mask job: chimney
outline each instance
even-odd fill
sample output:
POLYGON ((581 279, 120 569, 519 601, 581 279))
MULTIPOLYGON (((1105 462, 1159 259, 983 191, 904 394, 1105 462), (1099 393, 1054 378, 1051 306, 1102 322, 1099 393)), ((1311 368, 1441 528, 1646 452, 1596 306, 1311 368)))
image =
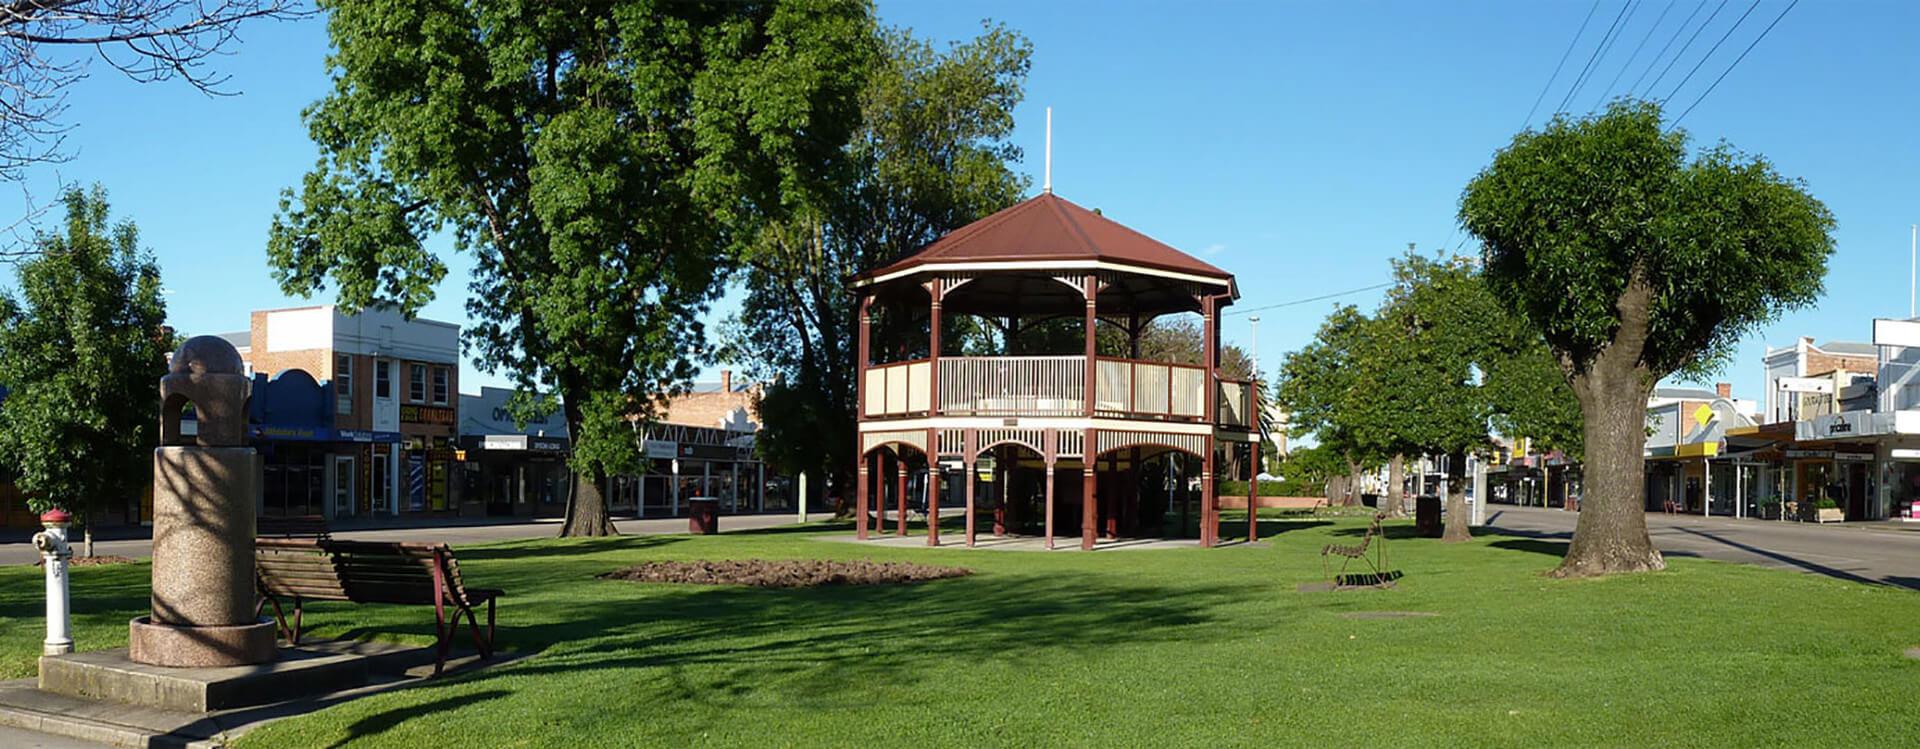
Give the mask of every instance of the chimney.
POLYGON ((1723 399, 1731 399, 1731 383, 1720 382, 1716 384, 1716 392, 1718 396, 1723 399))
POLYGON ((729 393, 733 391, 732 380, 732 374, 730 370, 723 369, 720 374, 721 378, 721 391, 729 393))

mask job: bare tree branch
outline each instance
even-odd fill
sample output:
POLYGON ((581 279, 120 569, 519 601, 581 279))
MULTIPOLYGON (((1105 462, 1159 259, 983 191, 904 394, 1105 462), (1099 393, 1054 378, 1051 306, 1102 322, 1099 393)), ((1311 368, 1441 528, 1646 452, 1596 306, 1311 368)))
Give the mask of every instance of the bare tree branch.
MULTIPOLYGON (((231 95, 224 87, 229 78, 208 66, 211 57, 228 52, 241 24, 254 19, 297 19, 317 12, 300 0, 0 0, 0 182, 22 182, 31 168, 67 160, 66 137, 72 125, 65 121, 67 90, 87 76, 89 62, 97 58, 129 78, 144 83, 179 79, 208 95, 231 95)), ((17 239, 39 212, 30 209, 0 231, 17 239)), ((0 258, 27 253, 22 242, 0 239, 0 258)))

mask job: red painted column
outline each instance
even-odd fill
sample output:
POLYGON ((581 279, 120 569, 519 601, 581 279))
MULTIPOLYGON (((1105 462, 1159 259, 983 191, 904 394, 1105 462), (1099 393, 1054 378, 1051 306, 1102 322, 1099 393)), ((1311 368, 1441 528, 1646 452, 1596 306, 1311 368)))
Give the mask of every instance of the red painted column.
MULTIPOLYGON (((1095 416, 1096 386, 1096 360, 1097 316, 1096 311, 1098 283, 1096 274, 1088 274, 1083 279, 1085 298, 1085 315, 1084 412, 1087 417, 1095 416)), ((1083 449, 1083 461, 1090 465, 1095 454, 1093 443, 1089 441, 1083 449)))
POLYGON ((856 487, 856 517, 857 539, 862 540, 867 540, 869 526, 867 513, 869 508, 868 483, 870 479, 867 456, 861 455, 857 464, 856 487))
POLYGON ((885 514, 888 508, 891 496, 889 489, 894 483, 894 477, 898 467, 897 456, 884 451, 877 453, 876 458, 879 463, 879 473, 876 477, 877 482, 875 495, 876 499, 875 518, 877 532, 883 535, 888 532, 885 514))
POLYGON ((927 521, 928 527, 927 546, 939 546, 939 512, 940 486, 942 477, 938 459, 937 434, 933 429, 928 429, 928 443, 931 449, 928 454, 928 471, 926 484, 927 502, 927 521))
POLYGON ((1097 461, 1094 457, 1096 446, 1093 430, 1088 428, 1085 432, 1082 450, 1082 462, 1083 468, 1081 525, 1083 550, 1090 550, 1094 547, 1096 539, 1097 507, 1096 499, 1097 477, 1097 461))
POLYGON ((1125 489, 1121 486, 1121 474, 1119 468, 1119 459, 1117 453, 1109 458, 1108 484, 1102 517, 1105 536, 1109 539, 1117 539, 1119 530, 1119 517, 1125 489))
POLYGON ((1046 434, 1043 459, 1045 467, 1044 501, 1045 505, 1044 522, 1045 547, 1049 550, 1054 549, 1055 526, 1054 522, 1055 488, 1055 466, 1057 458, 1057 430, 1048 430, 1046 434))
MULTIPOLYGON (((857 358, 855 371, 856 387, 856 401, 855 406, 857 427, 859 422, 865 421, 865 372, 870 363, 871 295, 861 292, 858 309, 857 358)), ((857 428, 855 436, 857 461, 856 494, 858 515, 857 536, 862 540, 868 539, 868 523, 867 514, 870 502, 868 482, 871 477, 869 456, 863 448, 863 441, 857 428)))
POLYGON ((976 520, 975 509, 975 486, 977 482, 976 465, 977 430, 969 428, 964 433, 964 442, 965 458, 963 462, 963 476, 965 496, 965 543, 969 548, 975 545, 975 527, 976 520))
POLYGON ((896 534, 904 539, 908 534, 907 522, 908 506, 908 499, 907 490, 909 473, 904 454, 896 456, 897 477, 896 502, 896 534))
POLYGON ((1213 547, 1218 527, 1214 524, 1215 487, 1214 472, 1216 464, 1214 452, 1215 448, 1213 437, 1210 435, 1205 438, 1205 452, 1201 475, 1200 542, 1203 547, 1213 547))
MULTIPOLYGON (((942 335, 942 302, 945 284, 944 279, 936 278, 927 283, 931 301, 930 310, 930 342, 929 354, 930 369, 929 415, 940 413, 941 387, 940 362, 942 335)), ((938 448, 930 442, 928 452, 931 457, 938 452, 938 448)))
POLYGON ((1005 536, 1007 532, 1008 512, 1008 500, 1011 494, 1010 487, 1011 473, 1001 456, 1003 451, 995 448, 995 470, 997 501, 993 513, 993 535, 997 538, 1005 536))

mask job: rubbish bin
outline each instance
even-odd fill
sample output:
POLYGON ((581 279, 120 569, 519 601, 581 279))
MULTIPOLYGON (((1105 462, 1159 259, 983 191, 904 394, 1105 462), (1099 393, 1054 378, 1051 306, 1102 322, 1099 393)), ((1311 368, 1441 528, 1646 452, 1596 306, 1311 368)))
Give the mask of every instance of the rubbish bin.
POLYGON ((1442 505, 1441 500, 1438 496, 1424 495, 1417 498, 1415 518, 1416 524, 1416 532, 1420 535, 1428 537, 1441 537, 1445 531, 1442 521, 1442 505))
POLYGON ((707 497, 696 497, 689 500, 689 533, 699 535, 710 535, 718 533, 719 502, 717 498, 707 497))

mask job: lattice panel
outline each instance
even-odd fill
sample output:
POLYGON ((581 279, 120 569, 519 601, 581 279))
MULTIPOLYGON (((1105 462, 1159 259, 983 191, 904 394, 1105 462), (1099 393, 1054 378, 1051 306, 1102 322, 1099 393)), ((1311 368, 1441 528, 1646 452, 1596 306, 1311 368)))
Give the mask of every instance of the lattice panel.
POLYGON ((862 453, 864 454, 890 442, 896 442, 911 446, 924 453, 927 449, 927 434, 925 430, 899 430, 893 431, 866 432, 862 434, 862 453))
POLYGON ((1080 430, 1057 432, 1058 443, 1056 453, 1057 457, 1080 457, 1085 454, 1084 435, 1080 430))
POLYGON ((1097 430, 1096 435, 1096 454, 1103 454, 1112 450, 1142 445, 1157 445, 1175 448, 1197 455, 1204 455, 1207 445, 1207 436, 1197 434, 1183 434, 1167 432, 1141 432, 1118 430, 1097 430))
POLYGON ((981 453, 998 444, 1018 444, 1031 450, 1037 455, 1044 455, 1044 430, 1036 429, 982 429, 977 432, 977 448, 981 453))
POLYGON ((965 442, 965 431, 960 429, 944 429, 938 431, 938 451, 940 456, 962 456, 966 455, 965 442))

